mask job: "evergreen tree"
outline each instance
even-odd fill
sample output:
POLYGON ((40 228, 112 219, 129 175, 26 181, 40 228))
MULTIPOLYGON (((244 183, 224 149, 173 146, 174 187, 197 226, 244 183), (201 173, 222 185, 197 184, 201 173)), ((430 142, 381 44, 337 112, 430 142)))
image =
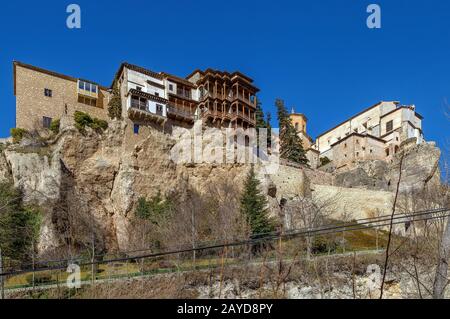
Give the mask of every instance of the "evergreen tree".
POLYGON ((168 199, 163 199, 160 191, 158 191, 157 195, 148 200, 144 197, 139 197, 135 213, 137 217, 145 220, 149 220, 152 224, 157 225, 163 220, 167 218, 172 208, 172 201, 168 199))
POLYGON ((271 116, 270 112, 267 112, 266 115, 267 133, 267 141, 268 149, 272 148, 271 147, 271 140, 272 128, 270 123, 271 121, 271 116))
POLYGON ((267 128, 267 124, 264 118, 264 113, 262 109, 261 104, 259 100, 257 100, 255 115, 256 119, 256 127, 257 131, 259 128, 267 128))
POLYGON ((280 153, 280 157, 293 162, 307 165, 308 161, 306 157, 305 152, 303 148, 301 139, 298 134, 291 120, 282 100, 278 99, 275 102, 277 110, 279 123, 280 153))
POLYGON ((122 105, 119 88, 117 81, 115 81, 113 85, 112 94, 111 100, 109 101, 108 108, 109 117, 112 119, 122 119, 122 105))
MULTIPOLYGON (((258 153, 260 157, 264 157, 264 155, 260 153, 260 151, 261 145, 259 145, 260 141, 259 140, 260 129, 264 129, 268 129, 269 124, 266 121, 264 117, 264 113, 262 109, 260 101, 258 100, 257 102, 255 114, 256 120, 256 134, 258 146, 258 153)), ((269 143, 267 145, 267 149, 269 148, 270 142, 270 134, 268 130, 267 130, 268 138, 269 143)))
POLYGON ((264 195, 259 190, 260 183, 256 177, 253 165, 252 165, 245 182, 243 194, 241 198, 241 212, 245 216, 251 231, 251 237, 256 237, 257 235, 274 231, 274 223, 268 215, 267 205, 267 201, 264 195))
POLYGON ((36 208, 30 207, 24 207, 21 192, 9 183, 0 183, 0 246, 4 255, 9 258, 19 261, 25 261, 29 259, 33 245, 37 240, 41 223, 41 217, 40 213, 36 208))

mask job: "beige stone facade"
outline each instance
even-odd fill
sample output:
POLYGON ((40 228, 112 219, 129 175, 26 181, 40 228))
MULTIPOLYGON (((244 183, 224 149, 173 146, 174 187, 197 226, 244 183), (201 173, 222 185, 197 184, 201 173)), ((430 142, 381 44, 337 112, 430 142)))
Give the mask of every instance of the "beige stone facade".
POLYGON ((354 133, 332 145, 334 155, 333 160, 335 168, 340 169, 344 167, 350 168, 359 161, 368 160, 385 160, 385 141, 379 138, 374 137, 370 135, 366 135, 354 133))
POLYGON ((97 85, 98 91, 96 102, 89 105, 79 102, 84 100, 79 99, 78 84, 79 79, 74 78, 18 62, 14 62, 14 93, 16 97, 16 127, 22 128, 30 130, 42 128, 44 124, 44 117, 50 119, 59 119, 65 115, 72 116, 75 111, 82 111, 88 113, 94 117, 107 120, 107 106, 109 98, 109 93, 106 88, 97 85))
POLYGON ((307 150, 312 147, 313 142, 312 138, 307 134, 307 119, 305 115, 300 113, 295 113, 294 109, 293 108, 290 117, 291 121, 295 128, 298 134, 302 141, 302 145, 305 150, 307 150))
POLYGON ((333 161, 331 166, 337 169, 345 167, 349 168, 354 163, 361 160, 378 159, 388 161, 392 161, 393 156, 398 152, 400 144, 404 141, 414 138, 418 145, 424 142, 422 127, 422 116, 416 112, 414 105, 402 105, 398 102, 392 101, 390 102, 380 102, 366 109, 318 136, 313 147, 320 152, 320 157, 329 159, 333 161))

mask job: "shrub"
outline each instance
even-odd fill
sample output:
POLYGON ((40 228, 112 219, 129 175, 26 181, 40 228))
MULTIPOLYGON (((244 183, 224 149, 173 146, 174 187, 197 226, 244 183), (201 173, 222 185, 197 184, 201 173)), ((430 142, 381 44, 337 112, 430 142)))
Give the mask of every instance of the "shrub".
POLYGON ((105 120, 101 120, 96 118, 93 118, 93 124, 92 122, 91 128, 95 129, 99 129, 106 130, 108 128, 108 124, 105 120))
POLYGON ((19 143, 23 138, 24 137, 30 133, 26 130, 21 128, 12 128, 10 131, 11 135, 13 138, 13 142, 15 143, 19 143))
POLYGON ((320 166, 323 166, 331 162, 331 161, 328 157, 324 156, 325 157, 321 157, 320 160, 320 166))
POLYGON ((104 130, 108 127, 108 123, 106 121, 98 119, 99 118, 93 118, 88 114, 83 112, 77 111, 74 113, 75 125, 79 131, 83 131, 85 128, 87 126, 93 129, 98 131, 100 130, 104 130))
POLYGON ((50 125, 50 129, 54 134, 58 134, 60 129, 60 121, 59 119, 55 119, 54 121, 53 119, 50 125))
MULTIPOLYGON (((52 281, 52 277, 50 274, 44 273, 35 273, 34 276, 34 280, 35 284, 42 284, 49 283, 52 281)), ((27 284, 32 284, 33 282, 33 274, 31 273, 26 276, 26 281, 29 283, 27 284)))
POLYGON ((163 199, 163 198, 159 190, 157 195, 148 200, 144 197, 140 197, 138 201, 137 207, 135 212, 136 216, 142 219, 148 220, 155 225, 157 225, 163 220, 167 218, 172 208, 173 202, 169 199, 163 199))
POLYGON ((121 100, 120 93, 117 81, 115 81, 113 86, 112 95, 111 99, 108 105, 108 113, 110 118, 113 119, 121 119, 122 117, 122 105, 121 100))

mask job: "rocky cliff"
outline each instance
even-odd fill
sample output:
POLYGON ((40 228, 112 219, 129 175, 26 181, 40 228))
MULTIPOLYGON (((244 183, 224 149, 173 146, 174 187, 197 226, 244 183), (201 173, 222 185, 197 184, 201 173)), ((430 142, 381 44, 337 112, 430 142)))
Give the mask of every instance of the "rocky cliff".
MULTIPOLYGON (((225 180, 240 189, 249 169, 249 165, 235 164, 224 165, 196 164, 176 165, 170 158, 170 151, 176 142, 172 135, 156 130, 150 130, 149 134, 138 139, 128 135, 125 122, 117 121, 112 123, 102 135, 89 129, 83 134, 69 124, 58 135, 43 143, 38 143, 28 140, 4 148, 0 157, 0 180, 10 180, 23 191, 24 199, 26 203, 39 205, 44 213, 39 249, 43 253, 64 246, 75 231, 79 237, 83 235, 83 230, 95 231, 95 235, 104 247, 96 247, 100 250, 127 250, 130 233, 130 220, 139 197, 151 197, 160 192, 166 196, 173 194, 182 195, 188 186, 201 193, 206 191, 209 185, 221 182, 225 180), (68 220, 74 229, 68 229, 68 220)), ((291 197, 309 192, 308 179, 303 171, 282 165, 276 175, 269 175, 257 167, 257 173, 262 182, 265 193, 272 192, 268 199, 272 208, 277 208, 280 198, 291 197)))
POLYGON ((353 187, 377 190, 392 191, 396 189, 399 178, 400 166, 400 162, 402 162, 401 168, 402 174, 400 184, 400 192, 408 192, 412 190, 420 189, 427 185, 440 183, 440 175, 439 164, 441 151, 432 143, 415 144, 415 140, 410 140, 402 145, 399 153, 389 162, 378 160, 371 160, 358 162, 353 169, 343 172, 336 172, 333 185, 343 187, 353 187))
MULTIPOLYGON (((154 128, 136 138, 131 132, 124 121, 110 122, 109 128, 102 134, 89 130, 82 134, 71 125, 66 125, 58 135, 49 139, 45 143, 26 140, 20 144, 0 145, 0 181, 10 180, 23 191, 25 202, 38 205, 43 209, 44 215, 39 244, 39 252, 44 253, 65 245, 74 233, 82 234, 84 229, 94 230, 99 243, 104 246, 96 249, 113 250, 128 250, 130 234, 130 220, 139 197, 151 197, 160 192, 165 195, 177 194, 181 196, 190 186, 201 193, 207 191, 209 185, 226 181, 240 189, 250 166, 241 164, 216 165, 212 164, 193 164, 177 165, 170 159, 170 151, 177 141, 174 133, 168 135, 154 128), (68 229, 68 224, 72 224, 72 229, 68 229)), ((387 209, 398 173, 398 158, 392 163, 376 161, 361 163, 355 170, 335 175, 305 168, 301 169, 281 165, 276 174, 269 175, 261 168, 257 167, 257 174, 262 183, 262 188, 268 199, 272 214, 279 214, 279 202, 301 197, 333 197, 337 203, 336 216, 350 207, 355 211, 364 203, 364 213, 352 217, 360 217, 379 209, 387 209), (365 188, 365 191, 349 191, 349 188, 365 188), (370 202, 376 202, 378 206, 371 207, 370 202), (369 192, 375 190, 384 192, 369 192)), ((404 160, 402 183, 403 187, 419 186, 426 182, 440 180, 437 166, 440 150, 432 145, 425 144, 410 148, 404 160)), ((87 231, 85 236, 92 236, 87 231)))

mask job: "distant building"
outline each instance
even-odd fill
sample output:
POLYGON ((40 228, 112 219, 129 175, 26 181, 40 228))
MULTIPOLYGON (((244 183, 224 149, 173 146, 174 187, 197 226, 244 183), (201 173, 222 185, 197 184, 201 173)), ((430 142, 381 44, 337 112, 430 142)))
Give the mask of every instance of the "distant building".
POLYGON ((300 113, 295 113, 295 112, 294 108, 292 108, 290 116, 290 118, 298 134, 302 141, 303 149, 308 150, 313 144, 313 140, 307 133, 307 118, 304 114, 300 113))
POLYGON ((416 112, 414 105, 407 106, 402 105, 398 102, 379 102, 334 127, 318 136, 315 142, 314 148, 320 152, 320 157, 326 157, 333 161, 333 166, 338 169, 347 166, 351 166, 351 164, 360 160, 377 159, 390 160, 394 154, 398 152, 400 144, 404 141, 415 137, 417 144, 424 142, 422 127, 422 116, 416 112))
POLYGON ((307 159, 311 168, 315 168, 319 166, 319 153, 316 149, 312 148, 313 144, 313 140, 307 133, 307 123, 308 119, 304 114, 295 112, 294 108, 292 108, 290 116, 291 121, 295 128, 302 142, 303 149, 305 150, 307 159))

